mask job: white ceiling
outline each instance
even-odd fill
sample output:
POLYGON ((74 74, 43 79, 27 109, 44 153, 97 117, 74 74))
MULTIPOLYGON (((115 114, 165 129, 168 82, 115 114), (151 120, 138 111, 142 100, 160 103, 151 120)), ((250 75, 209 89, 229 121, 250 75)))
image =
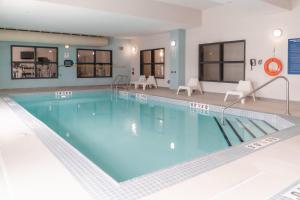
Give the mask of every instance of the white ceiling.
POLYGON ((142 0, 88 0, 83 1, 79 0, 70 1, 66 0, 62 1, 58 0, 0 0, 0 27, 44 31, 64 32, 71 33, 91 34, 107 36, 113 36, 128 37, 168 31, 174 29, 183 28, 187 28, 192 26, 201 24, 201 12, 194 10, 171 5, 167 4, 163 5, 160 3, 146 5, 142 4, 142 0), (132 2, 136 1, 136 6, 143 6, 145 10, 137 9, 133 10, 131 4, 121 5, 126 1, 132 2), (117 6, 113 2, 119 2, 117 6), (111 2, 106 5, 105 2, 111 2), (106 10, 101 8, 106 8, 106 10))
MULTIPOLYGON (((105 12, 99 12, 96 10, 49 3, 45 2, 31 1, 24 0, 16 3, 12 3, 12 0, 2 1, 0 9, 0 26, 4 27, 34 30, 61 32, 73 33, 90 34, 110 36, 127 36, 146 33, 150 33, 155 30, 162 31, 162 24, 154 20, 144 20, 137 17, 130 16, 126 16, 118 14, 105 12)), ((163 24, 168 28, 172 28, 167 24, 163 24)))
POLYGON ((176 5, 188 7, 200 10, 204 10, 210 8, 220 5, 222 5, 222 3, 219 3, 215 1, 211 0, 155 0, 157 1, 166 3, 171 4, 176 4, 176 5))
MULTIPOLYGON (((283 9, 291 9, 294 1, 295 2, 299 0, 154 0, 156 1, 182 6, 200 10, 204 10, 218 6, 226 6, 232 4, 237 6, 250 5, 250 9, 253 7, 257 7, 261 5, 267 5, 274 8, 275 7, 283 9)), ((243 7, 239 7, 242 8, 243 10, 243 7)))
POLYGON ((202 10, 209 9, 222 6, 230 11, 237 10, 249 14, 246 10, 251 10, 250 14, 264 10, 277 11, 290 5, 285 2, 293 0, 0 0, 0 27, 59 32, 90 34, 107 36, 128 37, 164 32, 175 29, 201 26, 202 22, 202 10))

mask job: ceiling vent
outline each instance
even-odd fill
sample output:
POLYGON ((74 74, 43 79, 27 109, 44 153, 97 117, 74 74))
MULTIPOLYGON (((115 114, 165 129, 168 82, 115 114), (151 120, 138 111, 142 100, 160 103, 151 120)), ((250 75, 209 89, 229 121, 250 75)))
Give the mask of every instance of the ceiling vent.
POLYGON ((95 46, 107 46, 109 41, 107 37, 90 35, 73 34, 63 33, 47 32, 31 31, 7 29, 0 29, 0 41, 21 42, 41 43, 50 44, 67 44, 72 45, 95 46))

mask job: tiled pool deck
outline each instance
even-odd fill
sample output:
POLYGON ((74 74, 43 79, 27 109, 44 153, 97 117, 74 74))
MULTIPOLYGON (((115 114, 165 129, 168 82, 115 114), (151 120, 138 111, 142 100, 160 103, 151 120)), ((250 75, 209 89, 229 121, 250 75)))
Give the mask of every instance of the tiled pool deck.
MULTIPOLYGON (((223 100, 224 98, 224 94, 210 93, 205 92, 204 95, 194 94, 189 98, 186 93, 183 92, 176 96, 176 91, 165 88, 159 88, 157 89, 152 89, 144 91, 140 89, 139 90, 131 89, 129 91, 147 94, 150 95, 182 100, 193 101, 204 103, 212 105, 216 105, 223 106, 224 104, 223 100)), ((246 104, 238 104, 234 106, 234 107, 256 111, 263 112, 278 114, 285 114, 285 103, 284 101, 268 99, 257 98, 257 100, 255 103, 250 99, 246 101, 246 104)), ((47 88, 42 88, 20 89, 12 89, 0 90, 0 94, 17 93, 21 93, 44 92, 62 90, 86 90, 105 89, 109 89, 111 86, 79 86, 77 87, 69 87, 47 88)), ((300 102, 291 102, 290 106, 291 114, 296 117, 300 117, 300 102)), ((233 99, 229 99, 226 105, 231 103, 233 99)))

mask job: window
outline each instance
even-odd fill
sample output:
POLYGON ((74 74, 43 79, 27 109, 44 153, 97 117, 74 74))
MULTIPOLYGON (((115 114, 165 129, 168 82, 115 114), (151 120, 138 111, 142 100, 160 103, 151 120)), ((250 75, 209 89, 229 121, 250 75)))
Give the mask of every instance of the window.
POLYGON ((153 76, 156 78, 163 79, 165 74, 165 50, 164 48, 160 48, 158 49, 154 49, 142 50, 140 53, 140 61, 141 59, 140 68, 140 73, 141 75, 145 75, 146 77, 153 76))
POLYGON ((58 78, 58 47, 46 47, 24 46, 17 46, 11 45, 11 79, 35 79, 54 78, 58 78))
POLYGON ((224 42, 208 44, 199 44, 199 80, 202 81, 226 82, 230 82, 234 83, 245 79, 245 40, 241 41, 224 42))
POLYGON ((77 77, 80 78, 89 78, 112 77, 112 51, 110 50, 96 50, 78 49, 77 52, 77 77))

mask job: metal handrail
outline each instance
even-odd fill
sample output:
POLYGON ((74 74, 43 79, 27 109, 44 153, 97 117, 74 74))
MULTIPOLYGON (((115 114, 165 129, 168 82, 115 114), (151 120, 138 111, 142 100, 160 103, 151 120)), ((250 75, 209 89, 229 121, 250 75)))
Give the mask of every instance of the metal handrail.
POLYGON ((289 93, 289 80, 284 76, 279 76, 269 81, 257 88, 251 91, 251 92, 244 96, 240 98, 231 104, 227 106, 222 109, 222 116, 221 121, 224 126, 224 116, 225 110, 240 102, 242 100, 258 91, 271 83, 279 79, 284 79, 286 82, 286 114, 289 115, 290 115, 290 110, 289 93))
POLYGON ((111 85, 112 90, 114 86, 116 81, 120 76, 121 75, 117 75, 113 80, 111 84, 111 85))
POLYGON ((116 90, 118 89, 118 84, 119 86, 120 81, 125 79, 127 82, 126 86, 127 84, 127 88, 128 90, 129 81, 129 77, 126 75, 117 75, 113 80, 111 86, 112 89, 114 89, 114 85, 116 90))

